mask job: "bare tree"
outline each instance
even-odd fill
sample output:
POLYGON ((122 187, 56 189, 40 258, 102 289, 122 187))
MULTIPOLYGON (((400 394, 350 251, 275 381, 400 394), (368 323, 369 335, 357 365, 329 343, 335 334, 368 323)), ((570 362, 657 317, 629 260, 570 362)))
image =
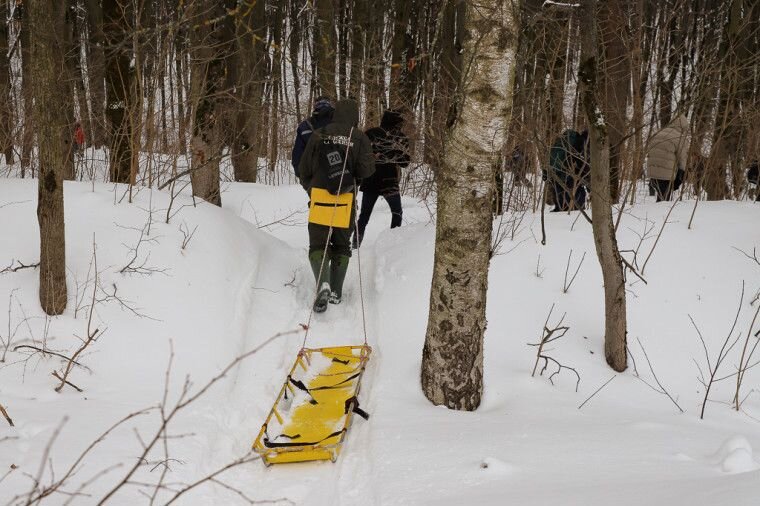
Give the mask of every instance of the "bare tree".
POLYGON ((106 112, 110 128, 110 178, 112 182, 127 183, 133 182, 133 176, 136 172, 136 160, 132 142, 133 130, 134 68, 129 64, 133 57, 131 28, 133 23, 132 0, 104 0, 102 4, 103 26, 101 30, 106 40, 105 60, 106 68, 105 72, 107 105, 106 112))
POLYGON ((64 56, 64 22, 66 6, 64 2, 51 3, 43 0, 32 0, 28 4, 31 27, 31 77, 35 84, 34 108, 38 139, 44 140, 39 147, 38 217, 40 233, 40 280, 39 295, 42 308, 49 315, 61 314, 65 310, 67 302, 63 192, 63 177, 72 161, 72 127, 68 110, 71 106, 65 80, 61 80, 61 76, 66 75, 64 56))
POLYGON ((605 295, 605 356, 608 364, 619 373, 627 368, 627 334, 625 280, 622 258, 618 248, 610 200, 609 142, 606 119, 602 113, 597 97, 599 93, 597 74, 598 52, 596 30, 596 0, 582 0, 581 58, 579 72, 583 105, 590 128, 592 193, 591 202, 593 217, 593 232, 596 249, 603 275, 605 295))
POLYGON ((448 134, 443 164, 437 172, 438 203, 434 270, 431 288, 429 315, 422 361, 421 380, 424 393, 431 402, 453 409, 475 410, 481 402, 483 374, 483 336, 486 325, 485 315, 492 228, 491 203, 493 196, 494 168, 497 163, 511 109, 511 82, 514 77, 514 57, 517 41, 517 17, 513 3, 496 0, 481 0, 467 3, 464 21, 463 71, 448 134))
POLYGON ((195 0, 191 5, 193 14, 190 18, 191 48, 191 58, 192 64, 190 97, 192 102, 194 122, 191 144, 193 169, 191 173, 193 195, 200 197, 213 204, 221 206, 220 178, 219 165, 222 148, 221 136, 222 100, 223 87, 225 82, 225 61, 231 49, 232 41, 227 36, 235 31, 225 25, 232 24, 232 18, 226 13, 234 8, 235 1, 195 0))

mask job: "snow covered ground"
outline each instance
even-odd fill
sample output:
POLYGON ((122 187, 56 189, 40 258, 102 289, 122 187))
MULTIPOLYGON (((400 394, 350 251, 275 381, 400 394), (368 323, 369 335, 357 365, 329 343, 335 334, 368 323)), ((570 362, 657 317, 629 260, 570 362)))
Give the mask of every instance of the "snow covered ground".
MULTIPOLYGON (((735 378, 713 385, 704 420, 698 419, 704 394, 696 363, 707 373, 705 354, 690 315, 704 336, 712 366, 736 316, 743 281, 745 292, 733 337, 742 336, 723 363, 717 377, 733 374, 759 301, 750 304, 760 289, 760 266, 744 255, 760 245, 760 205, 746 202, 699 203, 691 231, 687 227, 694 202, 677 203, 643 273, 648 284, 628 275, 629 346, 636 365, 617 375, 603 362, 603 288, 589 224, 574 215, 546 213, 547 246, 540 245, 540 216, 528 213, 513 223, 491 267, 485 352, 485 394, 481 409, 469 414, 431 406, 420 392, 418 376, 425 331, 435 232, 428 206, 405 197, 404 227, 388 231, 388 205, 379 200, 361 252, 368 334, 373 353, 362 387, 361 404, 372 415, 369 421, 355 420, 339 462, 266 467, 254 460, 184 494, 174 504, 246 504, 248 500, 224 485, 234 486, 249 499, 299 505, 609 505, 757 505, 760 488, 760 368, 747 371, 742 389, 742 412, 731 411, 735 378), (577 391, 575 374, 565 369, 548 381, 556 366, 531 378, 542 327, 553 304, 549 327, 563 317, 568 333, 549 347, 549 355, 581 375, 577 391), (577 276, 565 294, 565 271, 572 250, 567 282, 586 253, 577 276), (653 390, 658 381, 675 400, 653 390), (642 345, 658 378, 652 375, 642 345)), ((162 403, 167 368, 172 357, 167 405, 173 406, 189 377, 191 396, 235 358, 277 333, 291 331, 241 363, 202 396, 172 417, 166 448, 161 440, 147 459, 166 463, 142 466, 106 504, 164 504, 174 494, 139 485, 156 482, 164 471, 166 486, 176 491, 246 454, 301 343, 313 290, 306 254, 306 197, 300 186, 225 185, 223 210, 180 195, 172 204, 170 223, 165 223, 170 200, 166 192, 142 190, 129 205, 123 186, 65 183, 69 308, 64 316, 46 319, 37 306, 37 270, 23 269, 0 276, 0 403, 16 424, 12 429, 0 417, 0 503, 22 503, 38 475, 43 486, 61 479, 80 454, 109 427, 127 415, 162 403), (83 354, 68 379, 84 392, 67 387, 57 394, 51 371, 62 369, 62 359, 17 346, 43 347, 70 356, 85 337, 94 281, 93 242, 99 271, 93 326, 104 332, 83 354), (132 272, 120 272, 130 261, 142 233, 132 272), (195 230, 183 250, 183 237, 195 230)), ((161 424, 160 412, 153 410, 114 429, 80 463, 60 491, 46 498, 42 504, 96 504, 123 480, 161 424)), ((36 181, 0 178, 0 271, 14 259, 27 264, 37 262, 36 181)), ((356 256, 347 278, 346 302, 313 319, 308 345, 357 344, 363 341, 356 256)), ((621 250, 637 250, 639 267, 648 256, 671 205, 647 203, 626 210, 619 229, 621 250)))

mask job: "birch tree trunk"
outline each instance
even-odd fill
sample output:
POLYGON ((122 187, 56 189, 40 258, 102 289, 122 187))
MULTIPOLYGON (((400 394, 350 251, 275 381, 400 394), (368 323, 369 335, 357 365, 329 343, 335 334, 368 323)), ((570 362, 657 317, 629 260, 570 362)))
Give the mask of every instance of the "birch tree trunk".
POLYGON ((511 110, 511 95, 517 39, 517 7, 514 2, 503 0, 480 0, 466 3, 465 11, 462 61, 463 65, 458 91, 450 121, 442 167, 437 172, 438 199, 435 260, 430 299, 429 317, 422 360, 421 381, 424 393, 432 403, 460 410, 475 410, 480 404, 483 386, 483 337, 486 326, 486 298, 492 227, 491 204, 493 193, 494 170, 502 145, 511 110))
POLYGON ((61 314, 65 310, 67 299, 65 260, 64 210, 63 197, 63 179, 71 159, 72 141, 69 109, 72 105, 66 80, 60 77, 66 75, 64 52, 64 29, 65 3, 42 0, 33 0, 28 3, 31 26, 24 27, 30 29, 31 51, 31 80, 34 84, 34 117, 39 145, 38 205, 37 210, 40 234, 40 279, 39 296, 42 309, 49 315, 61 314))
POLYGON ((579 81, 581 88, 582 104, 590 126, 589 133, 591 144, 591 202, 593 218, 593 232, 595 245, 603 276, 605 296, 605 355, 607 363, 618 372, 625 370, 627 366, 627 354, 626 343, 627 337, 625 283, 622 259, 618 249, 610 199, 609 140, 606 121, 600 107, 597 70, 598 51, 596 29, 596 0, 582 0, 581 25, 581 59, 579 71, 579 81))
POLYGON ((8 26, 7 22, 8 14, 8 7, 6 1, 0 4, 0 150, 4 155, 6 164, 10 165, 14 163, 13 128, 13 112, 10 91, 10 68, 8 54, 8 26))

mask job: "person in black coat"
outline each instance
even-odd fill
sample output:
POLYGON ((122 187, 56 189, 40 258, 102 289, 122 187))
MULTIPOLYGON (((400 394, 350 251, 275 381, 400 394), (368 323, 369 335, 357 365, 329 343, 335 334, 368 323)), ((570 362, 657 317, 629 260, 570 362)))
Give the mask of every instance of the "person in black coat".
POLYGON ((309 259, 317 285, 317 299, 313 307, 316 312, 325 312, 328 303, 339 304, 342 299, 342 289, 351 256, 351 238, 354 222, 355 185, 358 180, 370 178, 375 171, 375 164, 371 143, 367 135, 358 128, 359 114, 358 104, 353 99, 344 99, 337 102, 332 121, 327 125, 315 131, 308 141, 299 165, 300 183, 310 196, 311 208, 308 226, 309 240, 309 259), (312 218, 312 212, 317 212, 319 207, 333 209, 329 225, 312 218), (349 213, 342 213, 345 217, 345 224, 335 223, 339 207, 349 213), (348 204, 338 204, 332 199, 345 193, 348 197, 348 204))
POLYGON ((366 133, 372 144, 372 148, 375 159, 375 173, 370 177, 363 180, 360 187, 362 198, 360 215, 358 221, 358 230, 354 238, 353 246, 358 247, 361 243, 365 230, 376 202, 381 195, 385 199, 391 209, 391 228, 399 227, 402 222, 402 207, 399 187, 400 171, 410 163, 408 137, 402 132, 403 122, 403 116, 397 111, 388 110, 383 113, 380 126, 369 129, 366 133))
POLYGON ((300 162, 309 139, 314 131, 325 126, 331 122, 334 114, 334 108, 330 99, 325 96, 319 96, 314 103, 314 109, 311 116, 300 123, 297 128, 296 137, 292 151, 291 162, 296 177, 300 179, 299 168, 300 162))
POLYGON ((555 140, 550 152, 550 170, 548 174, 544 171, 544 178, 552 188, 555 196, 555 207, 552 212, 570 211, 584 209, 585 205, 590 176, 590 171, 588 147, 588 129, 580 133, 574 130, 565 130, 562 135, 555 140))
POLYGON ((756 185, 756 201, 760 202, 760 160, 754 160, 750 165, 747 170, 747 174, 746 175, 749 183, 756 185))

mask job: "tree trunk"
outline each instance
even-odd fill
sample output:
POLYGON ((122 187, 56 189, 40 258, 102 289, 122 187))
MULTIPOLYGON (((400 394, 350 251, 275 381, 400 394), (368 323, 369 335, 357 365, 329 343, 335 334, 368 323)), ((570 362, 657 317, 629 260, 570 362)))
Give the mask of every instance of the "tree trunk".
POLYGON ((233 131, 230 137, 231 153, 235 181, 255 183, 258 175, 258 156, 256 145, 259 130, 262 126, 260 116, 262 105, 263 82, 265 77, 264 45, 263 40, 266 35, 265 2, 257 2, 238 23, 236 39, 238 46, 231 59, 232 63, 229 75, 235 89, 235 97, 231 104, 232 127, 233 131))
POLYGON ((28 0, 30 27, 31 51, 31 79, 34 84, 35 121, 39 143, 38 219, 40 234, 40 280, 39 295, 42 308, 49 316, 63 313, 67 304, 63 191, 63 182, 72 149, 71 127, 69 123, 71 100, 67 93, 68 88, 66 80, 60 77, 66 75, 64 22, 66 2, 51 2, 44 0, 28 0))
POLYGON ((629 50, 631 46, 631 37, 627 36, 627 31, 626 21, 628 17, 627 0, 610 0, 605 3, 603 22, 603 41, 605 52, 605 69, 604 82, 605 92, 604 109, 609 128, 608 132, 610 148, 610 197, 613 203, 619 200, 623 167, 622 144, 627 132, 627 122, 626 115, 631 87, 631 76, 629 50))
POLYGON ((93 127, 89 135, 90 141, 95 148, 100 148, 105 144, 108 130, 105 117, 105 64, 103 22, 103 13, 99 0, 86 0, 86 5, 88 25, 88 63, 87 70, 90 95, 90 109, 93 127))
POLYGON ((337 97, 335 74, 335 59, 336 55, 335 26, 336 22, 335 9, 336 0, 316 0, 316 18, 314 40, 314 52, 317 62, 318 82, 321 94, 326 95, 334 99, 337 97))
POLYGON ((130 0, 103 0, 103 32, 107 46, 105 54, 106 66, 106 81, 107 105, 106 112, 110 128, 110 181, 129 184, 132 171, 132 161, 133 155, 132 134, 133 122, 130 116, 134 98, 134 70, 130 64, 133 55, 130 30, 133 20, 133 13, 130 0))
POLYGON ((464 65, 457 96, 456 115, 451 118, 442 166, 437 175, 438 201, 434 273, 431 288, 429 316, 422 361, 421 382, 426 397, 435 404, 461 410, 475 410, 480 404, 483 385, 483 337, 486 325, 486 300, 492 229, 491 202, 493 195, 493 171, 501 149, 511 109, 511 95, 517 39, 517 14, 512 3, 498 0, 482 0, 468 3, 465 8, 463 58, 464 65))
POLYGON ((191 141, 192 165, 191 179, 193 195, 202 198, 210 203, 221 206, 220 179, 219 166, 222 150, 222 129, 223 105, 222 94, 225 82, 225 60, 232 42, 224 36, 231 31, 225 24, 234 22, 225 12, 234 8, 235 0, 227 0, 223 3, 212 0, 198 0, 193 5, 193 14, 190 18, 191 26, 191 86, 190 97, 193 108, 193 133, 191 141), (208 24, 202 20, 214 20, 208 24))
POLYGON ((0 2, 0 150, 4 155, 6 164, 10 165, 14 163, 13 139, 13 117, 10 92, 10 70, 8 54, 8 26, 7 22, 8 14, 8 7, 6 2, 0 2))
POLYGON ((33 107, 34 85, 32 78, 31 51, 32 40, 31 36, 30 15, 24 8, 22 15, 20 35, 22 51, 22 91, 24 108, 21 162, 22 178, 25 174, 27 168, 32 168, 32 178, 34 175, 34 169, 31 164, 34 141, 33 107))
POLYGON ((605 356, 608 364, 619 373, 627 368, 627 337, 625 283, 622 259, 618 249, 609 194, 610 182, 609 159, 609 141, 606 121, 599 106, 599 95, 597 69, 598 52, 596 30, 596 0, 582 0, 581 21, 583 25, 581 31, 581 41, 582 47, 579 75, 583 105, 590 128, 591 152, 591 185, 594 190, 591 196, 594 241, 603 276, 605 296, 605 356))

